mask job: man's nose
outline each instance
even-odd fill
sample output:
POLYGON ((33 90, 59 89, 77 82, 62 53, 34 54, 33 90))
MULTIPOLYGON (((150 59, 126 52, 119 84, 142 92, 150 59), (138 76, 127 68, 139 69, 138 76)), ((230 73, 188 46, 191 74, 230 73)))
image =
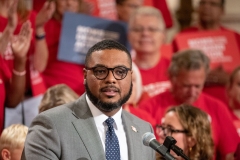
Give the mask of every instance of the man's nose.
POLYGON ((190 87, 190 91, 189 91, 191 96, 195 95, 197 91, 197 88, 193 86, 190 87))
POLYGON ((113 71, 111 71, 109 70, 108 76, 104 79, 108 82, 111 82, 112 83, 116 81, 116 80, 113 74, 113 71))

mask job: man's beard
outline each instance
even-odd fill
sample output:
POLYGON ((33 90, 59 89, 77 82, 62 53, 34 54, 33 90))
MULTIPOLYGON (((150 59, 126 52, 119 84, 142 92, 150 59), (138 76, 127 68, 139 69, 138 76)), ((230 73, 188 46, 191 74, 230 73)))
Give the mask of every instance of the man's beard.
MULTIPOLYGON (((131 83, 130 89, 128 93, 122 97, 116 102, 114 103, 110 103, 101 101, 98 97, 94 96, 90 90, 87 83, 83 86, 85 86, 85 89, 88 96, 90 100, 100 111, 109 112, 110 112, 116 109, 121 107, 123 104, 127 102, 127 101, 130 97, 132 92, 132 88, 133 84, 131 83)), ((120 90, 118 93, 121 95, 121 94, 120 90)))

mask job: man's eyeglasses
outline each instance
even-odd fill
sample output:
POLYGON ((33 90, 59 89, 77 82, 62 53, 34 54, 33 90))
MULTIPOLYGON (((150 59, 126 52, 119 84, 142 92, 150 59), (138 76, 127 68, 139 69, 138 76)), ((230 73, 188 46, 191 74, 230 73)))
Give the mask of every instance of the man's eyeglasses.
POLYGON ((165 127, 161 125, 157 125, 156 127, 156 131, 157 135, 161 136, 160 135, 160 133, 163 132, 164 134, 164 136, 172 136, 173 133, 188 133, 188 131, 186 130, 176 130, 169 127, 165 127))
POLYGON ((127 75, 129 70, 130 72, 131 70, 132 69, 122 66, 120 66, 112 68, 108 68, 104 66, 99 66, 90 68, 86 67, 85 69, 90 70, 92 70, 94 75, 97 79, 101 80, 105 79, 108 75, 109 74, 109 70, 111 70, 113 75, 116 80, 121 80, 125 78, 127 75))

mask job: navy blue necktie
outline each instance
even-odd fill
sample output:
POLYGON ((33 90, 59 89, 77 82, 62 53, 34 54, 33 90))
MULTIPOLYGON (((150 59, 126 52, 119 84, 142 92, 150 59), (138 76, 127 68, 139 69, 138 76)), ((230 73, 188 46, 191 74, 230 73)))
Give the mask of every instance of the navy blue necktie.
POLYGON ((106 132, 105 146, 106 160, 120 160, 120 151, 119 142, 114 130, 113 123, 114 123, 114 119, 110 117, 104 122, 107 124, 108 128, 106 132))

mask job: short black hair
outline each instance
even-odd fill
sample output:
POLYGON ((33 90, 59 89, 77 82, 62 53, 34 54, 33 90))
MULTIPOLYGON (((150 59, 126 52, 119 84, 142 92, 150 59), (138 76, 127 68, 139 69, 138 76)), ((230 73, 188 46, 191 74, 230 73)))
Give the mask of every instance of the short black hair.
POLYGON ((131 55, 127 48, 123 45, 116 41, 112 40, 103 40, 99 42, 92 46, 88 51, 86 55, 85 62, 85 66, 87 66, 87 64, 92 53, 96 51, 105 50, 110 49, 108 50, 114 49, 122 51, 126 53, 129 59, 129 62, 132 67, 132 60, 131 55))

